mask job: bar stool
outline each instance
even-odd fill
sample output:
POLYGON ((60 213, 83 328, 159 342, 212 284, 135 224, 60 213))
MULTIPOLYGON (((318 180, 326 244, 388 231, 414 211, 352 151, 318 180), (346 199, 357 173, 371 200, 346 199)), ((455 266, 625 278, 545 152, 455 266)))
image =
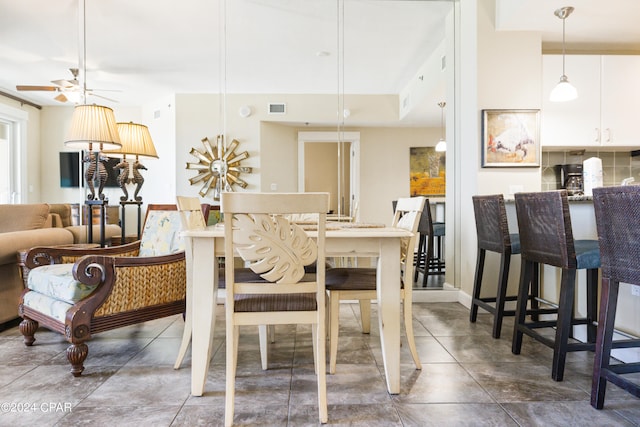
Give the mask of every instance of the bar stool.
POLYGON ((618 298, 619 283, 622 282, 636 285, 640 285, 640 191, 640 186, 597 188, 593 190, 594 205, 602 262, 602 283, 600 313, 598 326, 591 396, 591 405, 597 409, 603 409, 607 380, 640 398, 640 386, 621 375, 640 371, 640 363, 623 363, 610 366, 609 361, 612 348, 627 347, 640 347, 640 339, 613 340, 614 324, 618 298))
MULTIPOLYGON (((496 195, 472 196, 475 217, 477 236, 477 252, 476 269, 470 314, 470 322, 475 323, 479 306, 494 315, 492 336, 499 339, 504 316, 515 316, 515 310, 504 310, 505 301, 516 301, 517 295, 506 296, 510 265, 511 255, 520 254, 520 241, 519 234, 515 233, 510 234, 503 194, 496 195), (500 253, 500 266, 497 291, 496 297, 481 297, 481 293, 486 251, 500 253)), ((537 277, 534 277, 531 296, 530 297, 532 308, 537 308, 537 277)))
POLYGON ((552 378, 556 381, 562 381, 567 352, 574 351, 595 350, 595 322, 597 314, 597 300, 598 270, 600 266, 600 258, 597 240, 574 240, 573 236, 566 190, 532 193, 515 193, 515 200, 520 239, 522 263, 512 346, 512 353, 519 354, 521 350, 523 332, 553 349, 552 378), (554 266, 562 269, 556 320, 526 322, 526 307, 536 263, 554 266), (587 318, 574 319, 575 278, 578 269, 587 269, 587 318), (572 326, 578 324, 587 324, 587 342, 568 342, 572 332, 572 326), (555 339, 540 334, 535 329, 556 327, 555 339))
POLYGON ((440 275, 445 273, 445 263, 443 257, 443 252, 442 239, 445 235, 445 223, 441 222, 433 222, 428 198, 425 203, 425 208, 422 213, 418 227, 419 239, 415 260, 414 282, 417 282, 419 273, 423 272, 423 288, 427 283, 427 279, 429 275, 440 275))

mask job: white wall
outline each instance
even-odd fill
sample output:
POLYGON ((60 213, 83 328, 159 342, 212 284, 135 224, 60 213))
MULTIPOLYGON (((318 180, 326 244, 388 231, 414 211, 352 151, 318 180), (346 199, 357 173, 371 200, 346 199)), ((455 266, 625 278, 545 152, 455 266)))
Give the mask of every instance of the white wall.
MULTIPOLYGON (((476 254, 476 231, 471 197, 476 194, 494 194, 501 193, 507 196, 512 185, 520 185, 524 191, 539 191, 541 184, 540 168, 481 168, 481 110, 486 109, 539 109, 541 104, 541 39, 539 34, 524 32, 496 32, 494 20, 495 15, 494 0, 461 0, 463 22, 461 26, 462 37, 461 80, 462 104, 459 121, 461 127, 460 139, 455 142, 460 145, 459 158, 459 198, 460 224, 458 229, 460 274, 456 281, 465 295, 461 297, 467 301, 472 292, 476 254), (474 95, 478 101, 473 103, 474 95)), ((496 263, 489 256, 484 281, 488 293, 492 293, 497 281, 497 270, 490 267, 496 263)), ((519 271, 519 263, 513 262, 511 268, 513 273, 519 271)), ((515 292, 517 284, 513 279, 510 284, 510 291, 515 292)))

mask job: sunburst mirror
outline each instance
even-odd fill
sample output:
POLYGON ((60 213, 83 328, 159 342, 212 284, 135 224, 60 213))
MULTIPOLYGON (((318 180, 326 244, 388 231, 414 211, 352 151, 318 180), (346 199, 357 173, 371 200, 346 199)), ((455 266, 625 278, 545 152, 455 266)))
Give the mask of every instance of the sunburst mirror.
POLYGON ((202 186, 199 192, 200 196, 205 197, 211 189, 214 193, 213 200, 220 200, 220 196, 223 191, 234 191, 232 186, 236 185, 242 188, 246 188, 248 184, 240 178, 240 173, 251 173, 253 168, 241 166, 241 162, 249 157, 247 150, 236 155, 235 151, 240 142, 234 139, 228 146, 225 146, 223 134, 216 137, 216 146, 214 148, 208 138, 203 138, 202 143, 205 149, 204 153, 193 147, 189 153, 198 160, 198 163, 187 163, 186 169, 195 170, 199 173, 194 177, 189 179, 191 185, 202 183, 202 186))

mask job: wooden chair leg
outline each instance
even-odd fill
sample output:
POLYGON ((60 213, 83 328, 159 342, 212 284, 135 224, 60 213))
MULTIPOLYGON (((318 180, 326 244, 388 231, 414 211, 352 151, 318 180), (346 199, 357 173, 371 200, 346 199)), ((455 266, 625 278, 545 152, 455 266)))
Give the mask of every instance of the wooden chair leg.
POLYGON ((531 277, 533 265, 534 263, 523 259, 521 269, 519 287, 516 306, 516 311, 514 323, 514 329, 512 343, 512 354, 520 354, 522 345, 523 333, 520 328, 524 327, 528 300, 529 290, 531 282, 531 277))
POLYGON ((510 264, 510 255, 502 254, 501 259, 498 286, 494 316, 492 337, 497 339, 500 338, 504 312, 505 301, 508 283, 508 279, 510 264))
POLYGON ((429 274, 430 264, 432 259, 434 255, 433 256, 434 237, 431 235, 426 236, 426 245, 427 247, 425 253, 424 273, 423 278, 423 287, 426 287, 429 274))
MULTIPOLYGON (((540 283, 539 277, 540 271, 540 265, 537 263, 533 263, 530 289, 531 301, 531 309, 535 311, 539 309, 540 305, 538 299, 539 295, 540 283)), ((539 314, 535 313, 530 316, 533 321, 539 321, 539 314)))
POLYGON ((332 291, 329 314, 330 318, 330 355, 329 374, 335 374, 336 370, 337 349, 338 345, 339 325, 339 308, 340 300, 338 291, 332 291))
POLYGON ((362 331, 365 335, 370 333, 371 317, 371 300, 366 300, 359 300, 360 313, 361 317, 362 327, 362 331))
POLYGON ((23 336, 23 341, 26 346, 32 346, 35 341, 36 340, 34 336, 39 326, 38 322, 28 318, 23 318, 19 326, 19 330, 23 336))
POLYGON ((599 409, 603 408, 606 390, 607 381, 602 371, 608 369, 613 337, 615 317, 618 297, 619 283, 603 276, 602 283, 599 322, 597 333, 593 373, 591 395, 590 402, 592 407, 599 409))
POLYGON ((85 342, 71 344, 67 349, 66 352, 67 359, 72 366, 71 372, 74 377, 80 377, 84 369, 83 362, 85 361, 88 354, 88 347, 85 342))
POLYGON ((237 362, 237 344, 239 336, 239 327, 230 325, 226 329, 227 336, 226 341, 226 377, 225 400, 225 426, 230 427, 233 425, 235 392, 235 381, 237 362))
POLYGON ((316 350, 314 354, 314 360, 316 368, 318 393, 318 398, 319 420, 322 425, 328 422, 328 413, 326 387, 326 373, 325 336, 324 325, 319 321, 316 325, 312 325, 312 330, 316 332, 313 337, 316 350))
POLYGON ((575 285, 576 269, 562 269, 562 275, 557 320, 552 369, 552 378, 556 381, 562 381, 564 372, 568 342, 571 334, 572 326, 572 317, 575 293, 575 285))
POLYGON ((483 275, 484 265, 486 253, 486 249, 478 249, 476 264, 476 269, 475 274, 473 291, 472 296, 472 301, 470 313, 470 322, 474 323, 477 319, 478 307, 477 303, 474 301, 479 300, 481 293, 481 286, 483 275))
POLYGON ((426 244, 425 239, 425 235, 421 233, 419 237, 418 252, 416 256, 415 263, 414 277, 413 281, 417 283, 419 271, 426 263, 425 257, 426 255, 425 244, 426 244))
POLYGON ((261 364, 263 371, 268 369, 268 339, 269 331, 268 332, 269 325, 258 325, 259 335, 259 340, 261 360, 261 364))
POLYGON ((588 321, 587 326, 587 338, 588 342, 593 343, 596 341, 597 327, 594 322, 597 318, 598 284, 598 269, 591 269, 587 271, 587 317, 588 321))
POLYGON ((180 347, 174 365, 174 369, 179 369, 183 361, 189 346, 191 342, 192 332, 192 311, 190 307, 191 305, 192 291, 189 285, 187 285, 186 294, 186 307, 184 319, 184 325, 183 334, 180 347))

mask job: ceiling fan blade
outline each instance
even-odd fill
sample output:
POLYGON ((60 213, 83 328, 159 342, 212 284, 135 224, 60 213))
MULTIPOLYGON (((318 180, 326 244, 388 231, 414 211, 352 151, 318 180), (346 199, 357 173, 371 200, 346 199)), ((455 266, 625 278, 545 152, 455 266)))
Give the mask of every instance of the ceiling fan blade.
POLYGON ((118 101, 107 97, 95 94, 96 93, 87 92, 87 95, 96 97, 100 98, 116 103, 118 103, 118 101))
POLYGON ((95 89, 91 88, 93 89, 86 89, 88 93, 89 92, 96 92, 94 91, 103 92, 122 92, 122 90, 116 89, 95 89))
POLYGON ((17 85, 16 88, 19 91, 58 91, 59 89, 58 87, 50 86, 42 86, 22 85, 17 85))
POLYGON ((73 81, 65 80, 66 79, 62 79, 58 80, 50 81, 54 84, 66 89, 67 88, 71 88, 77 86, 73 81))
POLYGON ((62 93, 61 93, 54 98, 56 101, 63 102, 67 102, 68 100, 66 96, 62 93))

